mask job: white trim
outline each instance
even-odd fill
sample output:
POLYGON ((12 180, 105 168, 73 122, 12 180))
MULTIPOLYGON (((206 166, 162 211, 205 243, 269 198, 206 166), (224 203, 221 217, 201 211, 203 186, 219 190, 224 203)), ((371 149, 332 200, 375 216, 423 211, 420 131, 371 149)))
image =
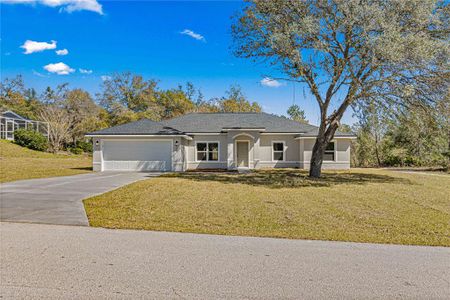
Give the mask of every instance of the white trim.
MULTIPOLYGON (((332 140, 337 139, 357 139, 357 137, 355 136, 336 136, 332 138, 334 139, 332 140)), ((302 137, 297 137, 293 139, 299 140, 306 139, 315 139, 318 137, 316 136, 300 136, 302 137)))
POLYGON ((231 131, 254 131, 263 132, 267 129, 263 128, 227 128, 225 127, 221 130, 226 132, 231 131))
POLYGON ((244 136, 249 137, 253 140, 255 140, 255 137, 249 134, 245 133, 240 133, 232 137, 233 140, 240 136, 244 136))
POLYGON ((296 133, 279 133, 267 132, 263 132, 259 135, 297 135, 302 134, 298 132, 296 133))
POLYGON ((226 135, 226 133, 220 133, 222 132, 214 133, 201 133, 189 132, 185 134, 187 135, 191 135, 206 136, 213 136, 222 135, 226 135))
POLYGON ((283 163, 290 164, 297 163, 301 163, 301 161, 258 161, 261 163, 272 163, 270 164, 277 163, 283 163))
MULTIPOLYGON (((195 151, 195 158, 194 156, 195 161, 193 162, 198 163, 203 163, 207 162, 211 163, 215 163, 219 162, 220 158, 220 141, 195 141, 194 149, 195 151), (200 143, 205 143, 206 145, 206 159, 207 159, 206 161, 198 160, 197 157, 197 144, 200 143), (218 160, 209 160, 209 143, 217 143, 218 145, 218 160)), ((205 152, 205 151, 201 151, 201 152, 205 152)))
POLYGON ((273 162, 284 162, 286 158, 286 148, 285 141, 272 141, 271 147, 272 151, 272 157, 271 155, 272 161, 273 162), (274 152, 282 152, 280 151, 274 151, 274 143, 282 143, 283 145, 283 159, 281 160, 275 160, 274 157, 274 152))
POLYGON ((186 163, 191 164, 196 164, 211 163, 209 164, 217 163, 221 164, 226 163, 228 162, 226 161, 189 161, 186 163))
POLYGON ((116 138, 127 137, 125 138, 138 137, 140 138, 145 137, 156 137, 175 138, 180 137, 184 138, 188 140, 192 140, 193 138, 187 135, 95 135, 88 134, 84 135, 87 137, 104 138, 116 138))
POLYGON ((250 155, 250 141, 246 140, 235 140, 234 143, 234 154, 235 168, 250 168, 250 160, 251 162, 250 155), (246 167, 240 167, 238 166, 237 155, 238 150, 237 148, 237 144, 238 142, 245 143, 247 143, 248 147, 247 145, 248 154, 247 165, 246 167))

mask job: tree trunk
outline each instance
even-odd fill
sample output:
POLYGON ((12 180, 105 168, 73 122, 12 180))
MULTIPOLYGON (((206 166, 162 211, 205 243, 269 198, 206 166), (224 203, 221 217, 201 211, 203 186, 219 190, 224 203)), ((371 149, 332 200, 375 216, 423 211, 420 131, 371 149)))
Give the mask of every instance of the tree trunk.
POLYGON ((339 125, 337 120, 332 123, 326 128, 325 124, 322 123, 315 143, 312 151, 312 155, 311 159, 310 164, 309 176, 313 178, 320 178, 323 159, 324 154, 326 148, 328 144, 332 139, 339 125))
POLYGON ((322 141, 319 141, 319 137, 318 137, 314 145, 311 158, 310 165, 309 176, 313 178, 320 178, 321 174, 321 170, 325 149, 327 144, 322 141))

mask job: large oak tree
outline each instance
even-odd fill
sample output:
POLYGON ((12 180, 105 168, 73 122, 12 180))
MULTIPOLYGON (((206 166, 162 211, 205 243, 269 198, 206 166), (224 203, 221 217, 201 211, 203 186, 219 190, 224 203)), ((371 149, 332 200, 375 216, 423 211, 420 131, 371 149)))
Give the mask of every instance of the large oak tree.
POLYGON ((311 160, 310 177, 320 177, 324 152, 327 145, 333 138, 344 113, 350 106, 369 101, 378 101, 383 105, 393 105, 412 104, 426 106, 434 99, 426 96, 427 85, 434 77, 442 79, 443 84, 448 85, 449 25, 449 6, 445 1, 425 0, 322 0, 250 0, 235 22, 232 29, 235 45, 235 52, 238 56, 268 62, 283 72, 288 80, 298 81, 307 86, 314 97, 320 109, 320 121, 318 133, 311 160))

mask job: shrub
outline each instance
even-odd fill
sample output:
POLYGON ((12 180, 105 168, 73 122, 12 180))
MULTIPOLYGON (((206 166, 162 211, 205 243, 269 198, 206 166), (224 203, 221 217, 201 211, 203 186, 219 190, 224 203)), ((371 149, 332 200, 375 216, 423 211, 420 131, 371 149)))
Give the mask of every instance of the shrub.
POLYGON ((91 141, 78 141, 75 147, 78 148, 82 149, 84 152, 88 153, 92 153, 93 151, 93 146, 91 141))
POLYGON ((23 129, 19 129, 14 131, 14 137, 15 143, 21 146, 26 147, 33 150, 43 151, 47 150, 48 146, 48 141, 46 137, 40 133, 35 131, 23 129))
POLYGON ((78 155, 83 154, 83 149, 76 147, 74 148, 69 148, 68 150, 72 153, 78 155))

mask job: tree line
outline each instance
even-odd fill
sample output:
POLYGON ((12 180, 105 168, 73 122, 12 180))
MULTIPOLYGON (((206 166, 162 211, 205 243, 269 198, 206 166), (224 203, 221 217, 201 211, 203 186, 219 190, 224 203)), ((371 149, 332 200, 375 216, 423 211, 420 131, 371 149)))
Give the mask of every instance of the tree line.
POLYGON ((240 86, 232 86, 225 92, 224 96, 205 100, 202 92, 191 83, 187 83, 170 89, 163 89, 159 87, 157 79, 144 79, 141 75, 125 72, 115 74, 103 81, 100 92, 93 96, 88 92, 80 88, 71 88, 67 83, 59 85, 55 88, 48 87, 41 93, 37 93, 35 89, 26 87, 23 78, 19 75, 14 78, 3 80, 0 85, 0 110, 12 110, 22 116, 30 119, 43 121, 49 123, 49 151, 56 152, 71 147, 76 147, 85 141, 84 135, 89 132, 146 118, 156 121, 168 119, 192 112, 262 112, 261 106, 257 103, 247 99, 240 86))
MULTIPOLYGON (((32 88, 28 88, 20 75, 11 79, 5 79, 0 85, 0 110, 11 110, 27 118, 50 122, 49 150, 55 152, 69 148, 88 148, 84 134, 89 132, 145 118, 157 121, 172 118, 191 112, 262 112, 261 104, 249 101, 239 86, 231 86, 222 97, 205 100, 202 92, 191 83, 171 89, 160 89, 156 80, 146 80, 141 76, 127 72, 114 75, 103 82, 100 92, 94 96, 80 88, 70 88, 68 84, 63 84, 53 88, 49 87, 39 94, 32 88)), ((351 164, 355 167, 422 166, 447 166, 449 160, 450 138, 450 103, 449 94, 433 93, 438 96, 431 108, 412 105, 406 105, 400 110, 396 107, 381 106, 376 100, 367 105, 354 106, 357 122, 351 126, 340 123, 339 130, 343 132, 351 132, 356 134, 357 138, 352 144, 351 164)), ((286 117, 301 123, 308 123, 304 110, 297 104, 293 104, 286 110, 286 117)))

